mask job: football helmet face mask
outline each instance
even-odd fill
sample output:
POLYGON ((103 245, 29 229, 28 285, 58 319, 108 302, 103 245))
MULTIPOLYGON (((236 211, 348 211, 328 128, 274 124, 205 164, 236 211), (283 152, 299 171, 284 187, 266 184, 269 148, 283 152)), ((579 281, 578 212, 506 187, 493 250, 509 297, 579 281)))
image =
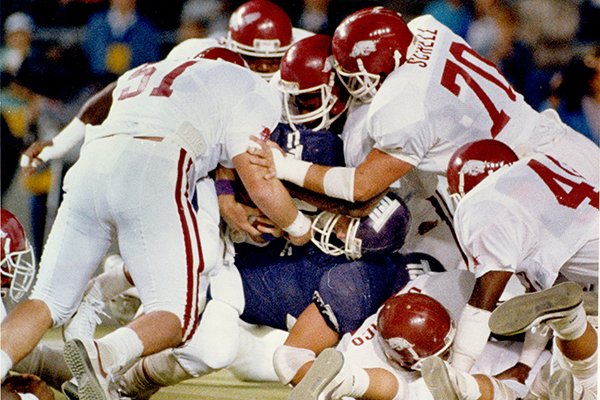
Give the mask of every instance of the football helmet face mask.
POLYGON ((454 324, 448 312, 443 305, 429 296, 419 293, 404 293, 389 298, 383 305, 378 314, 377 327, 379 334, 379 341, 386 355, 393 365, 412 370, 420 370, 422 360, 430 356, 441 356, 448 351, 453 341, 455 334, 454 324))
POLYGON ((280 68, 281 78, 278 83, 279 90, 284 93, 284 111, 288 123, 293 126, 297 124, 307 124, 313 130, 327 129, 343 112, 347 106, 347 94, 336 76, 331 53, 331 37, 324 35, 315 35, 303 39, 293 44, 282 58, 280 68))
POLYGON ((203 58, 215 60, 221 60, 229 62, 243 67, 248 68, 248 65, 244 59, 238 54, 233 51, 223 47, 210 47, 204 50, 198 54, 195 58, 203 58))
POLYGON ((332 49, 335 61, 335 68, 343 83, 352 96, 364 102, 369 102, 376 93, 380 85, 387 75, 405 62, 408 48, 413 39, 413 35, 400 14, 382 7, 371 7, 356 12, 345 18, 336 29, 333 36, 332 49))
POLYGON ((311 228, 312 234, 311 241, 324 253, 336 256, 344 254, 350 259, 357 259, 370 252, 393 251, 400 249, 404 243, 409 228, 410 214, 405 204, 396 194, 389 192, 383 197, 379 203, 367 217, 360 218, 344 216, 325 211, 320 213, 314 220, 311 228))
POLYGON ((19 301, 28 291, 35 277, 35 260, 33 250, 27 239, 22 225, 14 215, 5 209, 0 209, 1 218, 1 227, 0 232, 1 246, 0 250, 1 254, 0 268, 1 282, 1 291, 2 297, 7 295, 15 302, 19 301))
POLYGON ((503 167, 510 165, 519 159, 511 148, 505 144, 499 141, 491 139, 486 139, 478 141, 467 143, 456 150, 449 160, 447 171, 447 177, 450 195, 456 203, 467 193, 489 175, 503 167))
MULTIPOLYGON (((281 58, 292 43, 292 25, 289 16, 277 5, 267 0, 252 0, 243 4, 234 11, 230 18, 227 41, 228 47, 239 54, 255 58, 281 58)), ((276 71, 271 72, 255 71, 266 79, 270 79, 276 71)))

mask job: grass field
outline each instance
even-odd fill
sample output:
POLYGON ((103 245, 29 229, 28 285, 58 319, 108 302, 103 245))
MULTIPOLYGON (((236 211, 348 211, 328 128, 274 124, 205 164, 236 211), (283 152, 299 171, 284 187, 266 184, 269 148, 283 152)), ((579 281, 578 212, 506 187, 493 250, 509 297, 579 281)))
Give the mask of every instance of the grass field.
MULTIPOLYGON (((290 389, 282 384, 276 383, 265 383, 243 382, 238 380, 230 373, 226 369, 207 376, 190 380, 171 387, 163 388, 151 398, 158 400, 219 400, 280 400, 287 399, 290 389)), ((62 342, 60 329, 53 329, 46 334, 43 341, 53 347, 57 347, 62 346, 62 342)), ((98 331, 98 336, 101 336, 111 330, 101 327, 98 331)), ((56 400, 63 400, 67 399, 61 393, 55 392, 56 400)))

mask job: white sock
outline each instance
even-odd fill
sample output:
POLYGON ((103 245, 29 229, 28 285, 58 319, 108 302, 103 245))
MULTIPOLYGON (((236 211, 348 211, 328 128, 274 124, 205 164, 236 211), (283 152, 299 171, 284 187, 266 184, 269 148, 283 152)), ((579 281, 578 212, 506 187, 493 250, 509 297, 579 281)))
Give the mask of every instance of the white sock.
POLYGON ((127 279, 124 272, 124 263, 120 268, 114 268, 106 270, 92 280, 92 290, 95 290, 101 300, 102 299, 105 303, 133 286, 127 279))
POLYGON ((0 351, 0 370, 2 382, 8 374, 13 365, 12 359, 10 357, 5 351, 1 350, 0 351))
POLYGON ((129 366, 136 361, 143 354, 144 347, 142 342, 133 329, 126 327, 122 327, 96 341, 101 359, 106 372, 115 372, 129 366))
POLYGON ((350 364, 350 370, 354 379, 352 386, 352 391, 348 395, 352 397, 359 398, 363 396, 367 390, 370 382, 370 378, 367 372, 362 368, 350 364))
POLYGON ((572 313, 564 317, 549 321, 548 323, 554 331, 556 336, 563 340, 571 341, 580 338, 585 332, 587 328, 587 320, 583 304, 582 302, 572 313))

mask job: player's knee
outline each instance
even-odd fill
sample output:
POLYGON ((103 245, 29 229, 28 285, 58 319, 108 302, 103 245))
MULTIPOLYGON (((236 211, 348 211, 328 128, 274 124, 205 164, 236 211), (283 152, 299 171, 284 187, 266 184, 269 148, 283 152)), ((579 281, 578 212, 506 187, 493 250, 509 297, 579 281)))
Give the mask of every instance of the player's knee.
POLYGON ((280 380, 284 384, 289 384, 302 366, 308 362, 312 361, 316 358, 316 354, 312 350, 284 345, 278 347, 273 356, 273 363, 275 371, 280 380))
POLYGON ((54 327, 62 325, 68 321, 77 310, 77 304, 70 305, 57 303, 50 298, 48 298, 41 296, 33 296, 29 297, 33 300, 38 300, 44 303, 49 311, 52 322, 54 327))

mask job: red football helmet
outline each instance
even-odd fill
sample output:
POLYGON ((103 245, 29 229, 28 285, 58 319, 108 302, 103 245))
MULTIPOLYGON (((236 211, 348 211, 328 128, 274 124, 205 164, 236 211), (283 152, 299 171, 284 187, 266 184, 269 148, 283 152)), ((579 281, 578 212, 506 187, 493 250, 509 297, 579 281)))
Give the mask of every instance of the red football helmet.
POLYGON ((342 81, 352 96, 366 102, 370 101, 385 77, 405 61, 408 48, 413 39, 413 35, 401 15, 391 10, 381 7, 373 7, 358 11, 345 18, 336 29, 333 37, 332 46, 336 69, 342 81))
MULTIPOLYGON (((292 25, 289 17, 284 10, 272 2, 265 0, 252 0, 243 4, 234 11, 230 18, 227 43, 229 48, 240 54, 257 58, 272 57, 281 58, 292 43, 292 25)), ((267 79, 274 73, 264 74, 267 79)))
POLYGON ((289 125, 304 124, 320 120, 317 126, 309 126, 314 130, 326 129, 340 116, 347 106, 347 93, 336 76, 331 51, 331 37, 324 35, 315 35, 303 39, 293 44, 282 58, 280 68, 281 78, 277 85, 284 94, 284 111, 289 125))
POLYGON ((426 295, 419 293, 404 293, 389 298, 383 305, 378 314, 377 327, 381 344, 386 355, 393 364, 407 369, 420 370, 421 361, 430 356, 441 356, 448 350, 453 341, 455 333, 454 323, 445 307, 436 300, 426 295))
POLYGON ((474 187, 485 178, 493 172, 518 160, 517 156, 509 146, 499 141, 491 139, 477 141, 468 143, 457 149, 450 159, 447 169, 447 177, 449 189, 451 196, 460 198, 470 191, 474 187))
POLYGON ((210 47, 206 49, 199 53, 196 57, 199 58, 203 58, 215 60, 221 60, 229 62, 247 68, 248 66, 244 59, 237 53, 233 51, 223 47, 214 46, 216 47, 210 47))
POLYGON ((1 277, 1 293, 4 298, 7 294, 15 301, 19 301, 26 293, 29 289, 34 279, 35 273, 35 260, 32 247, 27 240, 23 227, 17 218, 11 213, 4 209, 0 209, 0 213, 1 225, 0 229, 1 249, 0 273, 1 277))

